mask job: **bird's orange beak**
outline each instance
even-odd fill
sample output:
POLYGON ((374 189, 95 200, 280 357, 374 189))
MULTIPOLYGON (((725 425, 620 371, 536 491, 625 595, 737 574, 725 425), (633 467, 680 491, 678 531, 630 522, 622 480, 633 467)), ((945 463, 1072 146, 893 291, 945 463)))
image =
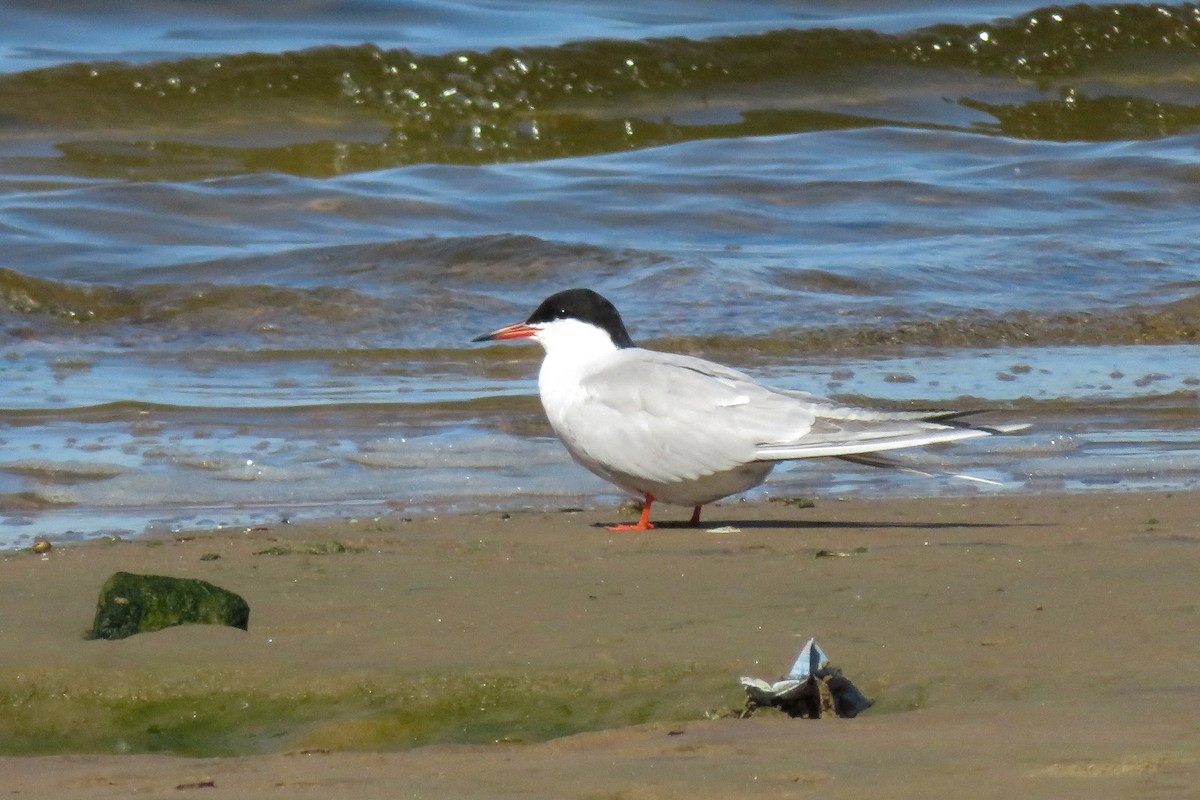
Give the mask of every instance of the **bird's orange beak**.
POLYGON ((521 322, 506 326, 491 333, 478 336, 471 340, 473 342, 478 342, 498 340, 504 340, 530 337, 538 333, 538 328, 528 325, 527 323, 521 322))

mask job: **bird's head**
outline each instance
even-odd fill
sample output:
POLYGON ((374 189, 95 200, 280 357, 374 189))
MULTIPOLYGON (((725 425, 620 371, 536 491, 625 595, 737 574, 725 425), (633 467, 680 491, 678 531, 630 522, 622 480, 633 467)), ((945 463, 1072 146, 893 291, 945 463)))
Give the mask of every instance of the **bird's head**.
POLYGON ((559 292, 545 299, 525 321, 512 324, 472 339, 476 342, 530 338, 542 345, 547 351, 586 352, 610 350, 635 346, 629 335, 617 310, 607 299, 591 289, 576 288, 559 292))

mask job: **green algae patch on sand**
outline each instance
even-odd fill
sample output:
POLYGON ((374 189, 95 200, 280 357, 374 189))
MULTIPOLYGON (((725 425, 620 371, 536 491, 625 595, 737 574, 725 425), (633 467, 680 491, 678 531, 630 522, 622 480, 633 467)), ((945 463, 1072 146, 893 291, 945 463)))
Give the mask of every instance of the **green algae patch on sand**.
POLYGON ((190 756, 224 756, 269 752, 297 721, 315 718, 321 710, 314 705, 297 707, 292 692, 270 692, 261 686, 246 686, 246 676, 239 671, 190 671, 185 674, 144 671, 102 672, 98 670, 63 670, 34 675, 22 673, 0 682, 0 702, 6 710, 0 717, 0 755, 43 755, 77 753, 167 753, 190 756))
POLYGON ((373 709, 348 709, 349 713, 315 723, 295 739, 300 748, 339 750, 393 750, 438 743, 472 744, 537 742, 582 732, 656 722, 673 722, 701 718, 715 710, 737 703, 737 686, 726 671, 690 668, 609 670, 593 673, 576 671, 428 676, 415 680, 373 709))
POLYGON ((301 678, 236 671, 195 671, 186 675, 136 671, 115 675, 96 670, 0 677, 0 755, 91 753, 165 753, 202 758, 318 749, 350 751, 398 751, 436 743, 531 743, 582 732, 639 724, 696 719, 736 704, 739 694, 727 671, 692 667, 674 669, 621 669, 423 675, 311 675, 301 678))
POLYGON ((100 590, 93 627, 87 638, 113 640, 184 624, 217 624, 248 630, 250 605, 239 595, 200 579, 117 572, 111 576, 100 590))

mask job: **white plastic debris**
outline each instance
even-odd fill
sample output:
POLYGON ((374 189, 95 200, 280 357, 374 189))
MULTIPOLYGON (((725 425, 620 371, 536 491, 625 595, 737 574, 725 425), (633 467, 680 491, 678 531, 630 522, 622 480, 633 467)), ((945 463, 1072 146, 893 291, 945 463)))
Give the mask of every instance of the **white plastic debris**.
POLYGON ((793 717, 815 718, 825 716, 853 717, 873 704, 836 668, 830 666, 828 657, 812 637, 802 649, 786 677, 775 682, 744 676, 740 679, 747 696, 747 707, 743 715, 748 716, 757 707, 776 707, 793 717))

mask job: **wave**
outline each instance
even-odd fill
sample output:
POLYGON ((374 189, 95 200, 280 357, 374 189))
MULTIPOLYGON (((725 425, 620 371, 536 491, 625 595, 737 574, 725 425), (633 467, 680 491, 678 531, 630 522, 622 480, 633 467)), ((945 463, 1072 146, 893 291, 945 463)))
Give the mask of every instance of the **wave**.
POLYGON ((393 241, 292 248, 280 252, 121 271, 123 283, 67 280, 43 277, 0 266, 0 325, 19 338, 107 334, 117 336, 131 329, 184 339, 202 333, 210 344, 220 338, 231 342, 247 336, 269 351, 275 341, 289 348, 314 348, 364 335, 371 346, 402 341, 427 350, 441 346, 435 331, 438 323, 481 307, 495 307, 497 315, 512 313, 506 298, 514 287, 546 280, 581 280, 598 270, 638 270, 663 262, 666 256, 629 248, 613 248, 548 240, 519 233, 453 237, 426 236, 393 241))
MULTIPOLYGON (((217 335, 270 334, 267 351, 281 353, 300 348, 311 354, 315 342, 343 341, 348 332, 383 331, 391 345, 384 352, 393 357, 409 330, 432 327, 447 312, 439 302, 400 310, 387 294, 369 295, 349 288, 219 284, 208 282, 160 283, 125 286, 77 283, 30 276, 0 267, 0 317, 10 336, 29 339, 44 335, 80 335, 92 340, 97 332, 115 335, 134 329, 156 332, 186 331, 189 345, 202 347, 217 335)), ((726 353, 748 351, 765 355, 785 355, 800 351, 833 353, 901 346, 938 347, 984 347, 1016 345, 1192 344, 1200 342, 1200 294, 1166 303, 1064 312, 1017 311, 1001 314, 973 310, 949 317, 925 317, 858 324, 791 326, 753 335, 659 339, 652 344, 663 348, 726 353)), ((421 341, 405 352, 407 358, 448 359, 458 351, 437 347, 420 348, 421 341)), ((459 304, 476 302, 474 293, 459 297, 459 304)))
POLYGON ((82 326, 101 327, 106 323, 125 323, 147 328, 167 328, 181 324, 193 330, 200 328, 228 332, 262 332, 289 319, 319 320, 329 324, 356 319, 366 306, 378 306, 381 302, 349 289, 332 287, 314 288, 289 288, 263 285, 245 286, 210 283, 127 285, 84 284, 30 276, 0 267, 0 314, 41 325, 43 329, 68 329, 82 326))
POLYGON ((907 347, 930 348, 983 348, 1017 346, 1081 346, 1193 344, 1200 342, 1200 295, 1158 307, 1133 306, 1108 310, 1055 313, 1019 311, 998 315, 978 311, 958 316, 873 324, 852 324, 801 329, 781 328, 762 336, 731 338, 726 336, 655 340, 652 345, 661 349, 703 352, 743 353, 767 356, 785 356, 800 353, 860 353, 907 347))
POLYGON ((50 132, 66 163, 79 173, 178 177, 269 170, 323 176, 421 162, 474 163, 577 156, 691 140, 886 125, 950 127, 1038 139, 1154 137, 1196 129, 1200 116, 1188 76, 1200 45, 1200 5, 1115 5, 1048 7, 989 24, 943 24, 899 34, 847 29, 780 30, 710 39, 596 40, 561 45, 427 55, 366 45, 270 54, 246 53, 136 65, 112 62, 69 65, 0 76, 0 103, 7 128, 50 132), (1101 95, 1077 85, 1084 77, 1100 84, 1101 95))

